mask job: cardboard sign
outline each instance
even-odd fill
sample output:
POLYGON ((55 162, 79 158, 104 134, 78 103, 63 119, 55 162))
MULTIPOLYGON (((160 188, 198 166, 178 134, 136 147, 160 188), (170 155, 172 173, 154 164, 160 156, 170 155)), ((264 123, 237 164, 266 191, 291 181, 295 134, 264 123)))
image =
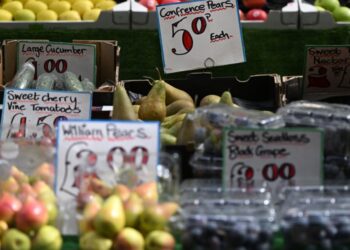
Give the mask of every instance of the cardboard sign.
POLYGON ((245 55, 242 37, 237 4, 235 0, 210 0, 206 1, 194 1, 165 5, 157 5, 158 29, 161 43, 164 71, 166 73, 172 73, 176 72, 231 64, 245 62, 245 55))
POLYGON ((17 70, 26 62, 31 61, 36 69, 34 80, 35 79, 42 73, 54 73, 60 79, 62 78, 62 74, 67 71, 70 71, 76 74, 80 80, 87 78, 94 83, 96 83, 96 46, 91 44, 64 43, 52 42, 29 42, 20 41, 17 45, 17 70))
POLYGON ((55 132, 55 128, 60 120, 83 119, 90 119, 91 115, 91 106, 92 100, 91 93, 79 92, 55 91, 25 90, 13 89, 5 89, 1 126, 1 139, 7 139, 19 136, 23 136, 27 138, 39 139, 43 137, 52 137, 55 132))
POLYGON ((321 185, 323 181, 322 167, 323 163, 323 133, 316 129, 287 129, 289 128, 275 130, 241 129, 231 129, 225 129, 223 152, 224 157, 223 176, 223 182, 224 188, 239 187, 259 187, 267 185, 272 188, 272 192, 286 185, 321 185))
POLYGON ((73 198, 78 194, 81 177, 87 177, 87 175, 92 175, 111 185, 118 183, 122 183, 129 186, 137 185, 141 183, 156 180, 156 168, 158 160, 159 144, 159 122, 99 121, 61 121, 58 126, 57 153, 56 193, 60 200, 69 200, 73 198))
POLYGON ((303 99, 314 100, 318 100, 334 96, 339 96, 350 95, 350 46, 336 45, 338 46, 306 46, 306 66, 304 74, 304 80, 303 99))

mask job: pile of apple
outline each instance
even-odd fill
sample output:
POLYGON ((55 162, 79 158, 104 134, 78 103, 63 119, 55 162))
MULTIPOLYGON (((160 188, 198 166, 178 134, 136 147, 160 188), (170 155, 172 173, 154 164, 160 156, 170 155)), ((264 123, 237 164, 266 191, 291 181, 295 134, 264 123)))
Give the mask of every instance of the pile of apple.
POLYGON ((178 204, 174 202, 166 202, 160 203, 158 200, 157 182, 148 182, 137 186, 133 188, 129 188, 123 184, 119 184, 112 187, 96 177, 87 177, 85 180, 77 199, 79 219, 79 224, 80 238, 79 242, 81 250, 147 250, 170 250, 175 249, 176 242, 174 238, 167 228, 168 220, 178 209, 178 204))
POLYGON ((314 3, 314 4, 319 11, 327 11, 331 12, 333 16, 336 21, 346 21, 344 22, 350 21, 350 9, 346 6, 341 6, 339 0, 316 0, 314 3))
POLYGON ((0 9, 0 21, 75 21, 79 21, 83 20, 96 21, 99 16, 101 11, 108 10, 112 10, 116 3, 115 1, 111 0, 5 0, 0 9))
POLYGON ((267 20, 268 16, 267 12, 263 9, 266 5, 266 0, 242 0, 242 5, 240 9, 239 10, 240 20, 250 20, 263 21, 267 20))
POLYGON ((0 196, 0 249, 5 250, 60 250, 62 245, 62 238, 60 232, 55 226, 56 219, 58 214, 58 210, 55 195, 51 187, 53 182, 54 170, 52 164, 44 163, 37 168, 34 177, 29 177, 21 171, 15 165, 11 168, 9 178, 0 182, 1 195, 0 196))

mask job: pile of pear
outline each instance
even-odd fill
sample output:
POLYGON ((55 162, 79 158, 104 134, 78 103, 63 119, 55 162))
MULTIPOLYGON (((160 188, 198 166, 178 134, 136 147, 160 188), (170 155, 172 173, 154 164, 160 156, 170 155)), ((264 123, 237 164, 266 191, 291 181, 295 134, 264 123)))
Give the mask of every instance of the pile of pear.
MULTIPOLYGON (((195 101, 187 92, 175 87, 161 79, 152 81, 152 87, 147 95, 132 103, 123 84, 118 82, 114 94, 112 120, 119 120, 161 121, 161 141, 162 145, 181 145, 192 144, 194 139, 194 128, 195 124, 189 119, 191 114, 195 112, 196 108, 195 101)), ((221 96, 212 94, 204 97, 200 100, 199 105, 201 107, 217 103, 227 104, 232 107, 237 107, 232 98, 230 91, 224 91, 221 96)))
POLYGON ((79 227, 80 237, 79 241, 81 250, 171 250, 175 249, 176 241, 168 227, 168 220, 177 212, 178 208, 177 203, 171 202, 159 202, 157 186, 156 182, 149 182, 141 184, 132 188, 122 184, 118 184, 113 186, 95 177, 89 177, 84 180, 84 188, 81 189, 77 199, 79 215, 79 227))

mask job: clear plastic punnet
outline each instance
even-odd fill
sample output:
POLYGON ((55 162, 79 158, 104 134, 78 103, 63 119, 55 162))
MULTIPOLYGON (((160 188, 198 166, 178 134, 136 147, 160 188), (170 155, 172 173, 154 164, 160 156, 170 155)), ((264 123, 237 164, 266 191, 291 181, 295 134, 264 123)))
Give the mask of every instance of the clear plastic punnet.
POLYGON ((195 177, 202 178, 213 178, 211 177, 221 178, 222 160, 222 141, 224 128, 228 127, 239 128, 280 128, 284 126, 284 122, 281 116, 272 113, 268 111, 247 110, 247 109, 237 107, 233 107, 223 104, 215 104, 208 106, 199 108, 192 114, 188 114, 185 119, 182 127, 178 135, 178 143, 195 145, 196 150, 190 162, 193 168, 193 173, 195 177))
MULTIPOLYGON (((80 249, 99 249, 90 247, 102 241, 106 250, 123 249, 127 244, 138 249, 150 249, 150 244, 158 244, 165 249, 175 249, 176 242, 168 227, 168 222, 171 216, 177 213, 179 209, 178 200, 180 175, 179 168, 179 159, 177 154, 159 153, 147 153, 139 151, 127 154, 120 151, 107 156, 108 163, 95 165, 90 163, 97 158, 90 154, 84 156, 86 164, 80 167, 76 179, 80 190, 75 201, 77 213, 77 219, 80 249), (159 237, 167 239, 164 244, 157 241, 159 237)), ((106 154, 99 152, 98 158, 106 159, 106 154)))
POLYGON ((325 183, 334 184, 345 184, 350 178, 350 129, 350 106, 338 104, 304 101, 298 101, 289 104, 279 109, 277 113, 283 117, 287 127, 310 127, 322 129, 324 132, 324 171, 325 183))
POLYGON ((55 151, 53 147, 34 140, 29 140, 22 138, 18 138, 15 140, 0 141, 0 217, 1 239, 1 249, 52 249, 57 250, 61 249, 63 243, 60 229, 60 208, 53 188, 55 179, 55 168, 53 162, 55 151))
POLYGON ((350 191, 349 186, 338 186, 306 186, 286 187, 281 190, 279 197, 280 205, 278 217, 281 233, 283 236, 286 250, 297 249, 349 249, 350 201, 350 191))

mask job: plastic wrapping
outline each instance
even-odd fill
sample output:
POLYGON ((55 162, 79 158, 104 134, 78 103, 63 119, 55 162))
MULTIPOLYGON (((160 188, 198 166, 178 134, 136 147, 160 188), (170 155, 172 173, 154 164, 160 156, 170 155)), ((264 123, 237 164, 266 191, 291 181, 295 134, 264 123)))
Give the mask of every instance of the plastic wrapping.
POLYGON ((33 141, 19 139, 14 141, 0 141, 0 210, 1 232, 2 238, 1 245, 1 249, 16 249, 11 247, 21 242, 23 249, 44 249, 44 246, 51 246, 58 250, 61 248, 63 242, 59 228, 61 224, 60 215, 60 211, 53 188, 54 182, 54 171, 53 159, 55 150, 53 148, 33 141))
POLYGON ((196 149, 197 149, 190 162, 193 167, 193 173, 195 177, 205 178, 212 177, 221 178, 222 160, 222 134, 225 127, 242 128, 267 128, 271 129, 276 128, 280 128, 284 126, 284 122, 281 117, 270 112, 251 110, 236 107, 232 107, 222 104, 214 104, 206 107, 197 108, 193 114, 189 114, 185 119, 184 124, 179 132, 178 141, 186 141, 195 145, 196 149), (188 126, 184 126, 187 122, 188 126), (185 137, 185 140, 180 137, 185 137))
POLYGON ((350 221, 350 196, 349 187, 345 186, 329 187, 304 187, 288 188, 283 191, 283 198, 280 220, 280 229, 283 235, 286 250, 297 249, 348 249, 349 245, 350 233, 349 229, 350 221))
POLYGON ((55 83, 56 80, 57 82, 57 78, 54 74, 50 73, 44 73, 40 75, 39 76, 36 82, 35 88, 41 90, 53 90, 55 83))
POLYGON ((340 182, 350 179, 350 160, 349 156, 350 146, 350 106, 345 105, 316 102, 302 101, 297 101, 279 109, 277 113, 283 117, 287 127, 310 127, 319 128, 324 131, 324 167, 325 181, 332 183, 336 182, 343 184, 340 182))
POLYGON ((34 65, 30 62, 25 62, 20 68, 15 75, 12 81, 7 87, 12 88, 24 89, 31 88, 33 80, 34 80, 35 69, 34 65))

